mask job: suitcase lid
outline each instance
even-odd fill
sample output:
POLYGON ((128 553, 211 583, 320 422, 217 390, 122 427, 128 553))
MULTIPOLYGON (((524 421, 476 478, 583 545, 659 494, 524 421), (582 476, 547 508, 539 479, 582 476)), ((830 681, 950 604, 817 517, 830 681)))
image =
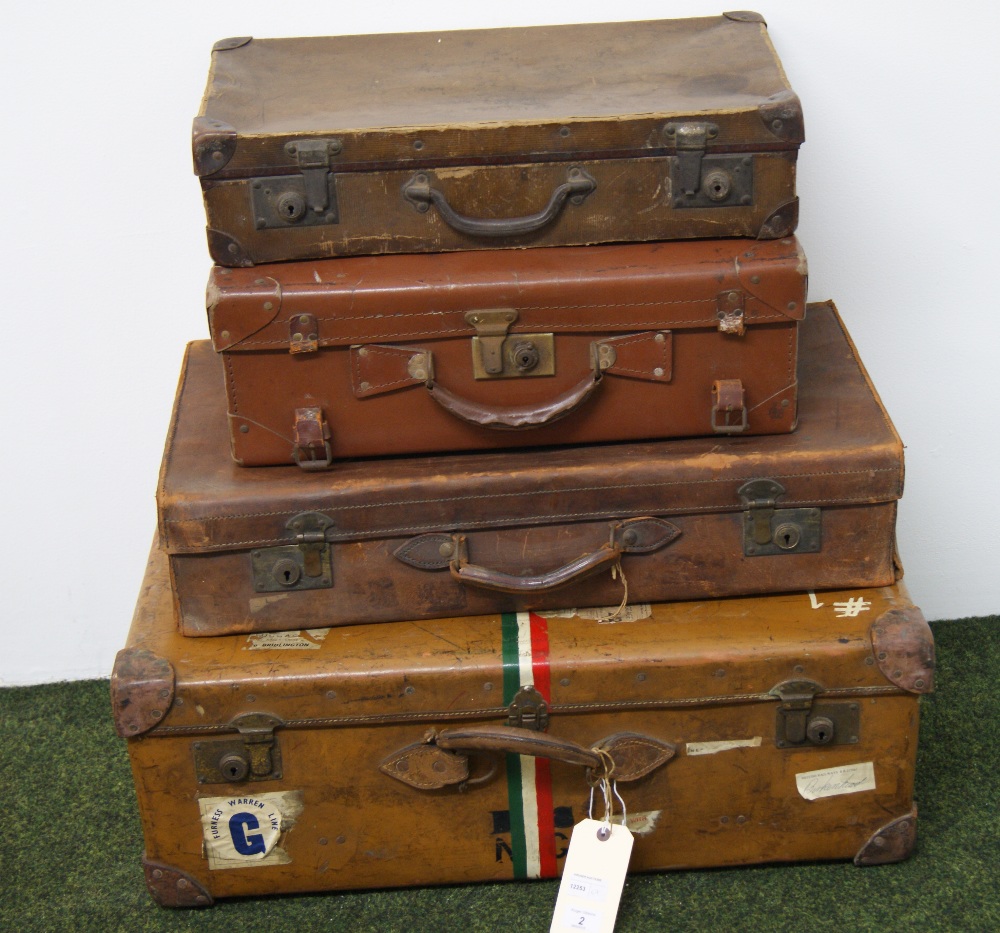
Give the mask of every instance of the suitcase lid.
POLYGON ((529 452, 500 452, 340 461, 329 471, 304 473, 297 466, 244 468, 233 462, 228 449, 227 413, 222 368, 208 341, 195 341, 188 347, 163 460, 157 494, 160 539, 169 553, 202 553, 296 543, 290 520, 304 511, 324 515, 327 542, 403 537, 426 532, 461 532, 467 530, 711 512, 741 512, 750 507, 739 491, 750 480, 765 479, 781 484, 780 508, 862 505, 899 499, 903 486, 903 447, 831 303, 812 304, 800 328, 799 381, 799 427, 791 435, 694 438, 656 442, 535 449, 529 452))
POLYGON ((803 139, 801 108, 787 81, 759 14, 741 12, 694 19, 356 36, 222 40, 214 45, 207 87, 193 134, 195 174, 221 179, 300 170, 298 141, 326 142, 323 152, 334 172, 394 167, 460 165, 468 161, 513 162, 670 154, 692 142, 666 124, 680 120, 713 124, 699 135, 707 151, 795 150, 803 139))
MULTIPOLYGON (((544 697, 557 736, 559 714, 693 707, 733 703, 803 703, 811 696, 843 700, 883 694, 924 693, 933 690, 934 650, 930 628, 900 583, 890 587, 634 606, 632 620, 608 626, 583 613, 511 614, 250 635, 185 638, 176 629, 165 555, 154 545, 126 648, 119 654, 111 680, 115 722, 121 736, 235 731, 235 717, 251 713, 290 728, 412 722, 414 743, 422 740, 428 727, 459 726, 463 720, 507 721, 509 705, 528 681, 544 697), (532 657, 531 673, 520 670, 519 654, 532 657)), ((700 736, 693 732, 659 738, 696 743, 700 736)), ((688 755, 723 749, 691 749, 688 755)), ((757 739, 771 745, 775 734, 757 739)))
POLYGON ((778 240, 751 241, 736 239, 505 251, 500 261, 494 251, 468 251, 433 255, 368 256, 277 264, 249 269, 212 268, 207 293, 210 328, 215 350, 231 352, 289 351, 297 315, 312 314, 320 347, 346 346, 384 341, 404 344, 435 337, 473 336, 476 331, 464 315, 473 310, 511 308, 518 313, 508 332, 629 332, 640 328, 719 328, 731 292, 738 292, 743 326, 800 320, 805 314, 806 260, 798 241, 792 237, 778 240))

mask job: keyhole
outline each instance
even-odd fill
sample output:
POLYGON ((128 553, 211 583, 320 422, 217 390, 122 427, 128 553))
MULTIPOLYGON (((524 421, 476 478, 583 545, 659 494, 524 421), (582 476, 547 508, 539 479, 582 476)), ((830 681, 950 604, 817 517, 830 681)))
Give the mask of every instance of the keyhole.
POLYGON ((243 780, 248 776, 249 770, 249 763, 246 758, 236 753, 232 753, 225 756, 220 763, 219 768, 221 773, 224 778, 231 782, 238 782, 243 780))
POLYGON ((292 223, 299 221, 305 214, 306 205, 304 197, 300 194, 293 191, 283 193, 278 199, 276 206, 276 210, 287 222, 292 223))
POLYGON ((783 550, 793 550, 799 545, 801 538, 801 531, 799 527, 792 523, 782 523, 774 530, 773 540, 776 546, 783 550))
POLYGON ((273 575, 276 581, 282 586, 291 588, 297 584, 301 577, 302 571, 299 565, 293 560, 289 558, 280 559, 274 566, 273 575))
POLYGON ((825 716, 812 718, 807 727, 807 736, 810 742, 817 745, 823 745, 828 744, 833 740, 834 734, 834 726, 832 720, 825 716))

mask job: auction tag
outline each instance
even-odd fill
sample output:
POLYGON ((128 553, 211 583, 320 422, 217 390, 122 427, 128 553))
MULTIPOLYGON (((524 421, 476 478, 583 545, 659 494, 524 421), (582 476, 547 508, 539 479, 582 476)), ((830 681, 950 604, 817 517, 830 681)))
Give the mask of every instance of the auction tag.
POLYGON ((634 838, 627 828, 619 824, 609 824, 598 820, 584 819, 574 827, 559 887, 550 933, 561 933, 566 930, 581 930, 590 933, 612 933, 624 884, 634 838))

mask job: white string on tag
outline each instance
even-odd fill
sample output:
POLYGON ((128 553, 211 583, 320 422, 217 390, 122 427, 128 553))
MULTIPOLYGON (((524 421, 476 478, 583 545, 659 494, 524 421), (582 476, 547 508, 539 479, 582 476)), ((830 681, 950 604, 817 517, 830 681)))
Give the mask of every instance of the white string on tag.
POLYGON ((622 620, 624 612, 628 603, 628 583, 623 570, 620 557, 619 557, 611 568, 612 581, 620 577, 623 588, 623 595, 619 606, 608 615, 598 619, 598 624, 614 624, 622 620))

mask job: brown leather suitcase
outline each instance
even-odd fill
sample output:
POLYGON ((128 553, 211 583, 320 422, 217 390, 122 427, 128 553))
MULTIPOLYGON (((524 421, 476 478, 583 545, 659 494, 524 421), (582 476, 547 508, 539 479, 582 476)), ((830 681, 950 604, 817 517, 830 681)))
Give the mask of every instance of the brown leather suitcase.
POLYGON ((695 19, 387 35, 273 39, 230 38, 215 44, 205 97, 193 128, 193 156, 205 198, 210 252, 217 263, 233 266, 331 256, 734 236, 771 238, 789 235, 796 226, 795 161, 803 136, 802 116, 759 14, 742 12, 695 19))
POLYGON ((573 612, 546 617, 527 613, 191 640, 176 631, 164 557, 154 552, 127 642, 111 677, 116 730, 127 740, 145 839, 144 871, 153 898, 167 906, 208 906, 215 898, 290 892, 545 877, 561 874, 571 829, 589 812, 589 775, 600 775, 598 748, 609 755, 634 841, 629 871, 848 858, 860 866, 897 861, 910 855, 915 839, 914 775, 920 695, 933 689, 934 652, 930 629, 902 586, 631 607, 632 620, 614 628, 573 612))
POLYGON ((207 635, 332 625, 574 606, 615 606, 627 591, 633 600, 656 601, 807 589, 889 585, 895 580, 894 537, 896 506, 903 484, 903 448, 831 304, 811 305, 800 329, 800 422, 796 433, 781 435, 697 439, 343 462, 329 472, 303 473, 295 466, 247 470, 234 464, 227 450, 225 393, 218 360, 207 341, 191 344, 169 434, 158 493, 160 537, 170 557, 181 629, 188 635, 207 635))
POLYGON ((805 312, 806 260, 795 238, 768 241, 728 240, 336 259, 233 270, 215 266, 207 289, 212 340, 225 362, 232 454, 243 465, 295 463, 318 470, 349 457, 718 434, 788 432, 795 426, 797 326, 805 312))

